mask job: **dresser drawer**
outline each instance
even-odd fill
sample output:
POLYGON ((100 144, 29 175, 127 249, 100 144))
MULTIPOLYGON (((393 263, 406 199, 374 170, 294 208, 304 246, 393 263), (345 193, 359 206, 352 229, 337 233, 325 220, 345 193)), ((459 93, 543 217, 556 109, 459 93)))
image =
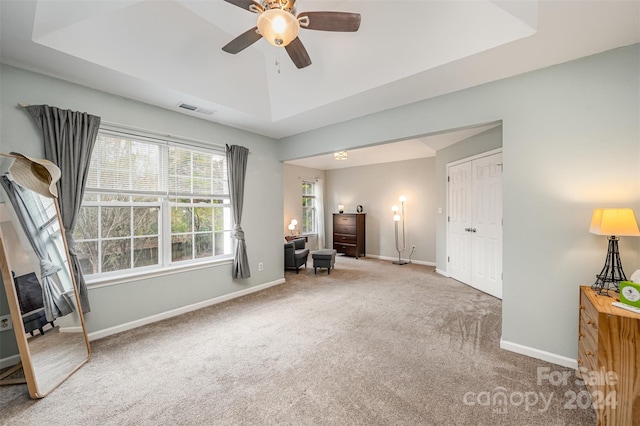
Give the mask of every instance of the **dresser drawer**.
POLYGON ((335 215, 334 218, 334 226, 343 225, 356 226, 356 216, 354 215, 335 215))
POLYGON ((598 343, 597 337, 597 333, 594 333, 589 326, 585 326, 581 320, 579 333, 579 337, 578 339, 579 345, 594 352, 597 351, 598 343))
POLYGON ((335 234, 334 235, 334 243, 350 244, 354 244, 354 246, 357 242, 357 238, 356 235, 335 234))
POLYGON ((356 247, 355 245, 345 244, 334 243, 333 248, 339 253, 341 253, 350 256, 357 256, 357 252, 356 247))
POLYGON ((591 312, 586 309, 581 309, 580 313, 579 332, 583 335, 589 338, 592 342, 596 343, 598 335, 598 327, 597 316, 593 317, 591 312))
POLYGON ((334 230, 333 230, 335 234, 348 234, 355 235, 356 233, 356 225, 347 225, 337 224, 339 225, 334 225, 334 230))
POLYGON ((587 295, 581 292, 580 303, 580 310, 585 313, 591 319, 597 321, 598 315, 597 310, 589 299, 587 295))
POLYGON ((590 341, 590 339, 584 337, 579 341, 578 354, 578 368, 582 367, 588 371, 598 371, 598 352, 596 343, 590 341))

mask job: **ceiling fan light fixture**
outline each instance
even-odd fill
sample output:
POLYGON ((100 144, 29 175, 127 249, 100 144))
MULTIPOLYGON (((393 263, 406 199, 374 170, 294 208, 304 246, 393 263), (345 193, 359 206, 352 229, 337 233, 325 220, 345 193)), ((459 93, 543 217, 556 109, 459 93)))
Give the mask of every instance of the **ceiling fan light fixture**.
POLYGON ((291 13, 281 9, 277 8, 267 10, 260 14, 257 21, 257 26, 260 33, 269 43, 277 47, 285 47, 298 36, 300 29, 299 23, 295 16, 291 13))

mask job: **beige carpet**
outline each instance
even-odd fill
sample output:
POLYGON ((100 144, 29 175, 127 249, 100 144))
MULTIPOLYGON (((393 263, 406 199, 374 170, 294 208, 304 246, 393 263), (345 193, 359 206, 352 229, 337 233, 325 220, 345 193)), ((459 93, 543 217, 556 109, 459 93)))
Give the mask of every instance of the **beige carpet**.
POLYGON ((30 401, 26 386, 0 387, 0 424, 12 425, 437 425, 595 425, 594 411, 578 407, 584 387, 577 384, 572 370, 499 349, 501 301, 441 276, 428 267, 412 264, 399 266, 387 261, 338 257, 335 270, 329 275, 323 269, 315 276, 312 269, 286 272, 286 283, 265 291, 93 342, 93 359, 44 400, 30 401), (537 383, 538 366, 551 373, 571 375, 566 385, 552 385, 547 379, 537 383))

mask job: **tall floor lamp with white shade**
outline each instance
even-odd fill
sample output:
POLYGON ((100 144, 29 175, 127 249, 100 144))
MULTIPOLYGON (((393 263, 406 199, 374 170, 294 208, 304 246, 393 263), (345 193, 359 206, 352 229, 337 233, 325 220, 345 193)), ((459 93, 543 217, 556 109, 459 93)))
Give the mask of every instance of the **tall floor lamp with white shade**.
POLYGON ((405 209, 404 204, 406 200, 406 196, 400 196, 399 199, 401 206, 400 213, 397 205, 392 205, 393 218, 395 225, 395 245, 398 252, 398 260, 393 262, 393 264, 402 265, 407 264, 407 262, 401 259, 401 253, 406 249, 405 228, 404 217, 405 219, 405 209), (402 222, 402 248, 400 248, 399 241, 399 223, 402 222))

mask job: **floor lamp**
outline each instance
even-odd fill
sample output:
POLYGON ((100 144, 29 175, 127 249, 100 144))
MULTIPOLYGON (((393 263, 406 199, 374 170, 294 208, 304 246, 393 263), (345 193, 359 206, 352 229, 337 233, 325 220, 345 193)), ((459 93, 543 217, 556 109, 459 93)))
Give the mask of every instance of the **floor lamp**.
POLYGON ((640 236, 640 231, 633 210, 629 208, 616 209, 614 208, 607 208, 603 209, 594 209, 590 228, 590 232, 597 235, 608 235, 608 250, 604 266, 598 275, 596 281, 591 288, 599 293, 607 295, 609 290, 619 291, 619 282, 627 280, 623 270, 619 254, 619 250, 618 246, 619 236, 640 236))
POLYGON ((392 205, 393 218, 395 225, 395 245, 398 252, 398 260, 393 262, 393 264, 402 265, 408 263, 402 260, 401 259, 401 254, 406 248, 405 230, 404 223, 404 203, 406 200, 406 196, 400 196, 399 200, 401 203, 401 214, 398 214, 398 205, 392 205), (402 249, 400 248, 399 243, 399 222, 402 221, 402 249))

